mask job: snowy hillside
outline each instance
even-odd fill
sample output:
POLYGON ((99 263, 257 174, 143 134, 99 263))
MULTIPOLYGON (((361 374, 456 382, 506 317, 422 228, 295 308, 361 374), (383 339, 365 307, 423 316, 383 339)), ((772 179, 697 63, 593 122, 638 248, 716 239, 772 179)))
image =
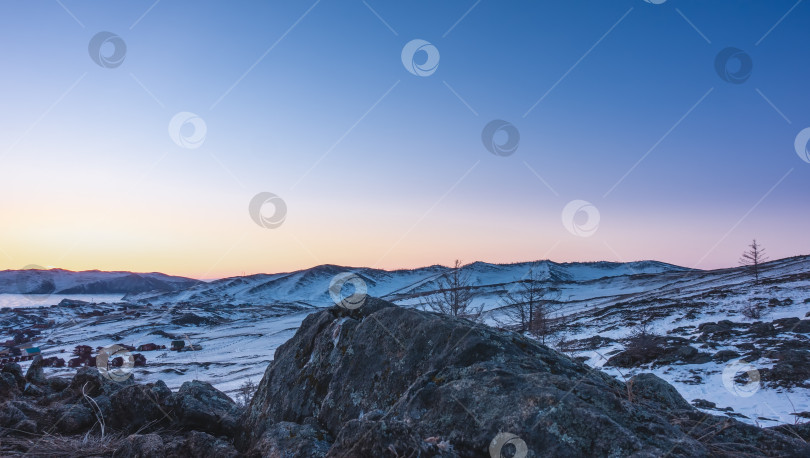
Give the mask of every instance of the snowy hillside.
MULTIPOLYGON (((295 303, 313 306, 333 306, 328 290, 331 281, 338 273, 351 272, 360 277, 366 284, 369 295, 395 301, 423 295, 436 289, 436 280, 450 269, 442 266, 432 266, 418 269, 389 271, 377 269, 344 267, 332 265, 324 265, 296 272, 277 274, 261 274, 223 279, 207 283, 200 283, 186 290, 157 294, 144 293, 128 295, 125 300, 156 305, 186 301, 194 303, 223 303, 256 305, 282 303, 295 303)), ((471 282, 481 294, 522 279, 531 268, 553 281, 578 283, 614 277, 643 274, 660 274, 668 272, 683 272, 687 269, 663 263, 648 261, 621 264, 605 262, 583 263, 555 263, 548 260, 534 263, 492 264, 477 262, 463 268, 471 276, 471 282)))
MULTIPOLYGON (((746 271, 740 268, 707 271, 693 270, 656 262, 559 264, 547 261, 505 265, 474 263, 466 268, 474 284, 475 302, 485 307, 485 323, 507 327, 503 296, 533 269, 554 287, 549 299, 559 307, 556 317, 557 331, 546 343, 624 380, 635 373, 652 371, 675 386, 690 402, 701 398, 700 406, 710 412, 737 416, 741 420, 768 426, 795 421, 794 413, 810 411, 810 375, 802 372, 809 367, 810 341, 810 257, 802 256, 770 262, 764 267, 762 284, 754 287, 746 271), (628 337, 643 320, 661 341, 660 353, 645 362, 620 365, 628 337), (758 381, 751 395, 736 388, 750 386, 736 369, 748 365, 744 373, 756 374, 758 381), (747 304, 755 304, 763 310, 760 319, 745 318, 741 311, 747 304)), ((202 346, 197 352, 145 351, 147 366, 134 368, 134 376, 141 381, 162 379, 173 389, 192 379, 206 380, 231 394, 248 378, 258 383, 277 347, 291 337, 304 318, 316 308, 334 305, 327 290, 335 275, 351 271, 366 282, 369 294, 412 308, 436 290, 437 278, 448 270, 440 266, 398 271, 321 266, 297 272, 228 278, 208 283, 198 283, 184 290, 157 294, 131 294, 120 304, 65 303, 59 306, 17 309, 0 313, 0 321, 10 324, 1 330, 0 341, 10 338, 13 331, 40 323, 43 333, 35 340, 45 355, 67 358, 75 345, 106 346, 119 343, 136 346, 147 343, 170 346, 171 340, 180 339, 202 346)), ((49 368, 50 373, 73 373, 75 369, 49 368)))
POLYGON ((97 270, 76 272, 60 269, 41 270, 32 268, 24 270, 10 270, 0 271, 0 293, 17 294, 102 294, 147 292, 154 291, 173 291, 187 288, 200 282, 193 279, 168 275, 160 273, 106 272, 97 270))

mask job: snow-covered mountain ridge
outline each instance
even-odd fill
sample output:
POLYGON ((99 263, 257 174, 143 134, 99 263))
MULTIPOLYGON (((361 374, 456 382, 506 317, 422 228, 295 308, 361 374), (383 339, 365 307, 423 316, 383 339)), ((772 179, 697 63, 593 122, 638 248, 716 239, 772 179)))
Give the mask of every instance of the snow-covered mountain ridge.
POLYGON ((139 273, 116 271, 100 271, 96 270, 76 272, 62 269, 39 269, 31 268, 23 270, 10 270, 0 271, 0 293, 17 294, 99 294, 157 292, 173 291, 188 288, 200 282, 198 280, 159 273, 139 273))
MULTIPOLYGON (((336 275, 346 272, 354 273, 364 281, 369 295, 395 301, 420 296, 435 290, 437 279, 449 271, 449 267, 437 266, 389 271, 378 269, 323 265, 289 273, 263 274, 228 278, 195 285, 185 290, 154 294, 150 293, 130 294, 124 299, 141 303, 162 304, 179 302, 249 304, 254 305, 280 303, 303 303, 313 306, 328 306, 333 304, 328 292, 330 283, 336 275)), ((530 268, 550 281, 579 283, 613 277, 690 271, 685 268, 654 261, 645 261, 625 263, 600 262, 576 263, 557 263, 550 261, 539 261, 508 264, 492 264, 477 261, 462 268, 470 276, 471 284, 482 292, 488 288, 512 283, 525 277, 530 268)))

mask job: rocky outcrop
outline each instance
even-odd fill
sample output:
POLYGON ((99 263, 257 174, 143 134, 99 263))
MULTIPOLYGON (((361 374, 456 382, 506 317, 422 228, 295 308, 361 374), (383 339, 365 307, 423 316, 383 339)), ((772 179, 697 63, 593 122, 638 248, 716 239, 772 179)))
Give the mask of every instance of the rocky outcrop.
POLYGON ((231 442, 238 427, 239 412, 235 403, 226 395, 204 381, 186 382, 175 394, 161 381, 144 385, 136 384, 130 379, 120 383, 106 378, 94 367, 81 368, 71 380, 55 377, 47 378, 35 361, 24 377, 18 365, 6 365, 0 376, 0 424, 0 455, 23 454, 51 456, 74 456, 160 457, 167 456, 233 457, 239 455, 231 442))
POLYGON ((238 409, 233 401, 225 394, 214 388, 208 382, 193 381, 184 383, 173 398, 174 413, 177 425, 187 430, 196 430, 218 435, 233 436, 237 429, 239 417, 238 409))
POLYGON ((767 356, 776 361, 771 368, 763 368, 760 372, 762 376, 763 380, 776 386, 791 388, 795 387, 806 388, 810 388, 810 351, 803 349, 787 349, 776 351, 768 352, 767 356))
POLYGON ((237 445, 251 455, 288 456, 280 450, 290 447, 306 456, 486 456, 508 436, 512 445, 525 444, 526 456, 711 456, 721 449, 726 453, 756 453, 778 456, 810 452, 804 441, 721 417, 710 416, 690 406, 669 384, 650 374, 637 376, 625 384, 524 337, 462 320, 395 306, 372 298, 358 310, 334 308, 309 315, 293 338, 278 348, 243 419, 243 429, 237 434, 237 445))
POLYGON ((162 436, 155 434, 144 434, 142 435, 132 435, 127 437, 120 448, 116 452, 116 456, 122 457, 155 458, 159 458, 166 455, 165 445, 162 436))
POLYGON ((333 439, 316 425, 307 424, 303 425, 289 422, 278 422, 268 426, 261 435, 254 438, 251 442, 253 453, 265 457, 282 458, 290 457, 313 458, 322 457, 327 454, 333 443, 333 439))
POLYGON ((110 426, 129 433, 133 433, 137 431, 152 430, 158 427, 164 427, 172 422, 172 393, 161 380, 153 384, 127 386, 119 390, 109 397, 112 410, 117 414, 111 417, 110 426))
POLYGON ((651 335, 646 337, 641 341, 631 342, 626 349, 617 353, 609 358, 605 365, 624 368, 630 368, 650 364, 654 367, 665 365, 686 364, 703 364, 712 360, 712 356, 708 353, 702 352, 689 344, 685 339, 669 336, 659 336, 651 335))
POLYGON ((10 364, 6 364, 0 371, 0 401, 8 399, 14 399, 24 387, 24 380, 20 366, 16 363, 12 363, 10 364))
POLYGON ((167 434, 161 435, 153 433, 147 434, 133 434, 126 437, 112 455, 116 458, 156 458, 171 457, 184 458, 188 457, 203 458, 234 458, 241 455, 234 449, 232 444, 203 432, 192 431, 185 434, 177 435, 167 434))
POLYGON ((30 365, 26 373, 25 378, 27 382, 32 383, 36 385, 43 385, 47 382, 45 374, 43 367, 43 361, 41 356, 37 355, 33 360, 30 365))

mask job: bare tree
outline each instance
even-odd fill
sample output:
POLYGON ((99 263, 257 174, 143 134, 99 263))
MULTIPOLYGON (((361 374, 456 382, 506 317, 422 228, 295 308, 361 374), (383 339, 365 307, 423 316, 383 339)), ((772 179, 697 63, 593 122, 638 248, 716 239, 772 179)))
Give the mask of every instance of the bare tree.
POLYGON ((483 306, 477 308, 472 306, 473 295, 472 290, 472 283, 469 273, 464 271, 460 261, 455 259, 454 266, 438 279, 438 291, 422 300, 422 308, 456 317, 461 317, 476 320, 480 319, 483 306))
POLYGON ((551 332, 552 313, 557 309, 553 305, 553 301, 548 296, 552 289, 549 283, 532 267, 526 277, 518 282, 517 288, 503 295, 503 300, 506 305, 504 312, 510 320, 518 325, 520 332, 528 332, 539 337, 544 345, 547 337, 551 332))
POLYGON ((754 276, 755 284, 759 284, 760 265, 768 260, 763 247, 754 239, 752 243, 749 245, 749 249, 745 251, 740 259, 740 264, 748 269, 750 273, 754 276))

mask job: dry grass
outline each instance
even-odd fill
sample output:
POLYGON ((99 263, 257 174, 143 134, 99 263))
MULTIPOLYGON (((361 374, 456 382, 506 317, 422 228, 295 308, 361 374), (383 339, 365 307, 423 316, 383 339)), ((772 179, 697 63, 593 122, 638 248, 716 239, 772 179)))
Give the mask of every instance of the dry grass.
POLYGON ((59 456, 82 457, 101 456, 110 456, 124 444, 125 436, 118 434, 107 434, 103 436, 78 435, 74 436, 67 436, 46 434, 29 438, 4 438, 2 451, 0 451, 4 456, 59 456))
POLYGON ((669 419, 671 423, 681 428, 688 436, 704 445, 709 451, 712 456, 720 458, 751 458, 775 455, 752 444, 740 442, 729 442, 724 439, 721 433, 734 426, 734 421, 730 419, 721 420, 717 417, 705 414, 700 416, 699 420, 694 417, 677 415, 669 419))
MULTIPOLYGON (((101 409, 93 398, 88 395, 85 391, 87 384, 86 382, 82 389, 82 395, 87 402, 91 407, 94 415, 96 418, 96 423, 99 427, 100 431, 100 437, 102 440, 105 438, 106 424, 101 409)), ((89 435, 89 430, 87 434, 89 435)))

